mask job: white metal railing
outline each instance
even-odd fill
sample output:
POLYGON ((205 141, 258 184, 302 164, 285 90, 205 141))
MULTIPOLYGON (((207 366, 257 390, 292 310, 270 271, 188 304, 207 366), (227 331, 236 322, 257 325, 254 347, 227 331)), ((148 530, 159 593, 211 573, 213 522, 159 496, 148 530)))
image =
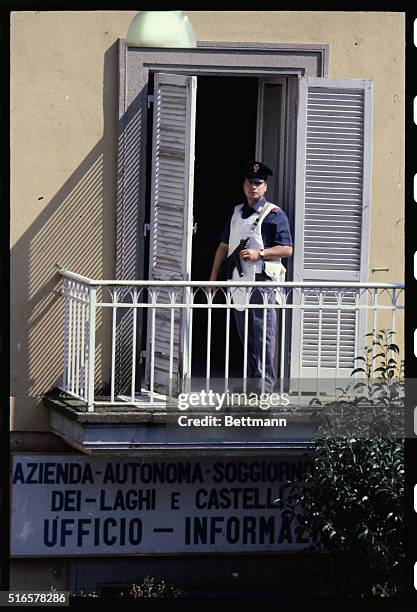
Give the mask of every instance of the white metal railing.
POLYGON ((396 333, 403 322, 403 283, 321 282, 298 282, 270 283, 234 281, 213 282, 189 281, 96 280, 59 268, 62 279, 61 291, 64 297, 64 362, 62 390, 85 403, 90 412, 98 405, 144 404, 144 397, 148 403, 155 404, 172 391, 172 382, 177 376, 194 377, 193 341, 205 342, 204 364, 198 378, 204 378, 208 389, 213 375, 213 366, 219 353, 212 354, 213 312, 225 309, 224 334, 221 338, 224 363, 221 374, 225 381, 229 381, 231 349, 231 311, 236 307, 233 299, 238 291, 247 292, 244 307, 244 335, 241 376, 244 386, 248 377, 248 329, 249 309, 263 309, 262 352, 262 373, 265 374, 266 344, 266 309, 274 309, 280 313, 277 347, 280 362, 278 377, 281 393, 284 379, 295 374, 302 378, 307 371, 319 390, 320 378, 345 372, 347 363, 362 353, 365 332, 383 327, 396 333), (111 313, 110 335, 110 372, 103 377, 109 381, 109 392, 98 394, 96 388, 95 363, 98 315, 109 309, 111 313), (147 336, 147 389, 138 389, 138 313, 148 312, 148 324, 141 329, 147 336), (270 304, 266 293, 262 294, 263 303, 250 303, 252 292, 265 288, 275 288, 280 297, 270 304), (167 337, 164 366, 161 371, 156 345, 163 326, 167 337), (208 314, 205 328, 196 328, 194 312, 203 310, 208 314), (116 382, 123 367, 124 387, 121 392, 116 382), (121 312, 125 317, 123 327, 117 319, 121 312), (119 355, 125 349, 129 355, 119 355), (120 351, 122 334, 124 342, 120 351))

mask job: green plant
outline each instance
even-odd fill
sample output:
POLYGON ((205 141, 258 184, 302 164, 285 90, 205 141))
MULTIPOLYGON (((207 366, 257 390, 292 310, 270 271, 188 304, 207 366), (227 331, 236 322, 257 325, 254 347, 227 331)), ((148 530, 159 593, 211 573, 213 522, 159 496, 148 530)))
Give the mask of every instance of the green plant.
POLYGON ((382 329, 378 331, 373 330, 364 336, 371 341, 365 347, 365 356, 356 357, 355 361, 359 362, 358 366, 353 370, 352 375, 363 373, 365 377, 365 381, 360 381, 353 386, 355 390, 361 389, 367 399, 382 405, 391 407, 402 403, 404 395, 404 361, 399 359, 400 348, 391 340, 395 332, 382 329))
POLYGON ((353 370, 352 375, 358 372, 364 372, 368 380, 376 376, 385 380, 395 378, 399 380, 403 379, 404 373, 404 361, 398 359, 400 351, 399 346, 391 341, 393 336, 395 336, 395 332, 391 330, 389 331, 384 329, 377 331, 373 329, 364 337, 373 340, 365 346, 365 356, 356 357, 354 361, 361 361, 362 365, 353 370), (393 354, 397 355, 394 358, 393 354))
POLYGON ((361 390, 361 395, 352 400, 347 400, 345 391, 338 401, 316 407, 315 415, 322 413, 323 418, 318 438, 314 441, 314 470, 307 474, 303 483, 289 483, 286 495, 281 501, 285 513, 295 524, 295 529, 309 535, 312 543, 310 549, 328 551, 334 555, 335 564, 341 576, 339 591, 341 595, 387 597, 399 595, 403 592, 404 551, 404 443, 398 433, 403 417, 403 362, 398 363, 399 347, 389 341, 393 333, 382 330, 366 335, 372 340, 363 359, 364 368, 356 368, 353 373, 361 372, 365 374, 365 379, 356 384, 356 388, 361 390))
POLYGON ((157 580, 147 574, 141 584, 133 584, 130 593, 131 597, 135 599, 142 598, 175 598, 184 596, 184 592, 179 588, 169 584, 162 580, 157 580))
POLYGON ((82 590, 78 593, 71 593, 70 591, 70 597, 81 597, 85 598, 86 597, 95 598, 99 598, 99 595, 94 591, 86 591, 82 590))
POLYGON ((359 361, 361 365, 353 370, 351 375, 362 373, 363 377, 355 380, 344 388, 337 388, 340 394, 336 401, 329 402, 325 404, 315 397, 309 404, 313 408, 312 417, 320 416, 321 424, 318 430, 320 437, 343 436, 359 438, 380 435, 394 437, 404 437, 404 362, 399 359, 399 346, 390 341, 394 332, 385 330, 372 331, 364 336, 368 341, 364 349, 365 356, 356 357, 354 361, 359 361))

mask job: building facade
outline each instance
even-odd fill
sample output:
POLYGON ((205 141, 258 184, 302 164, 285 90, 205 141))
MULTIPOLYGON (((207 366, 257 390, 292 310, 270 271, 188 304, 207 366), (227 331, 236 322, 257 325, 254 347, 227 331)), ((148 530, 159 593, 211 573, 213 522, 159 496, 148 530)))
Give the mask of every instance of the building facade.
MULTIPOLYGON (((136 12, 123 11, 19 12, 11 14, 11 201, 11 448, 14 459, 11 588, 36 587, 111 592, 150 573, 182 584, 188 592, 236 593, 248 581, 254 562, 265 574, 265 594, 291 587, 291 573, 305 562, 291 553, 306 542, 291 541, 280 522, 270 547, 261 527, 264 499, 251 506, 259 528, 256 537, 246 533, 244 508, 237 502, 240 536, 228 512, 219 513, 197 492, 210 486, 187 472, 257 463, 283 472, 270 478, 283 483, 288 471, 305 469, 310 432, 301 418, 282 437, 220 430, 215 434, 171 426, 164 399, 170 386, 186 379, 245 379, 245 357, 230 331, 230 308, 216 311, 210 297, 201 298, 221 229, 231 208, 242 200, 240 166, 249 158, 268 160, 275 172, 268 193, 288 214, 294 238, 294 257, 287 262, 287 284, 280 305, 277 365, 281 377, 318 390, 321 379, 348 379, 369 330, 395 330, 395 341, 402 347, 402 313, 404 186, 404 81, 405 17, 401 12, 186 12, 198 40, 196 49, 139 48, 127 45, 124 37, 136 12), (111 473, 145 461, 152 473, 132 506, 133 517, 122 513, 130 480, 119 481, 111 473), (168 466, 188 473, 182 482, 160 475, 168 466), (39 508, 40 525, 29 523, 31 503, 39 508), (197 527, 192 507, 199 495, 201 515, 197 527), (179 518, 168 526, 163 520, 177 510, 179 518), (181 537, 168 538, 181 522, 181 537), (277 564, 281 566, 279 584, 274 582, 277 564), (30 533, 43 525, 42 538, 30 533), (89 480, 88 470, 103 472, 89 480), (115 503, 118 489, 123 502, 115 503)), ((227 485, 240 487, 238 476, 227 485)))

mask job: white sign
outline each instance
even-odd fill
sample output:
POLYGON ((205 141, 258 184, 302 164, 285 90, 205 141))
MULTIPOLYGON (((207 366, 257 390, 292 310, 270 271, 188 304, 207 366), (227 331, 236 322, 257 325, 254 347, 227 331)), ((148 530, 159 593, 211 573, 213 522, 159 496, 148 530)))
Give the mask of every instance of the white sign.
POLYGON ((11 554, 15 556, 111 555, 120 554, 267 551, 294 550, 306 547, 310 541, 296 532, 276 501, 280 496, 287 480, 300 479, 312 466, 311 461, 299 456, 250 458, 212 457, 198 460, 144 459, 140 460, 124 459, 111 460, 74 455, 43 455, 23 456, 15 455, 13 461, 11 554))

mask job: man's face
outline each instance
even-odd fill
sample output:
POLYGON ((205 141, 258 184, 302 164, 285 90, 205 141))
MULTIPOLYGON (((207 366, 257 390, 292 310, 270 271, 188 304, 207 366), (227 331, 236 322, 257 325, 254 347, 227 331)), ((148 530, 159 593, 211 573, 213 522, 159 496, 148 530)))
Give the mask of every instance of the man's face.
POLYGON ((255 181, 251 179, 245 178, 243 185, 244 192, 249 204, 254 204, 263 197, 267 189, 267 185, 265 181, 261 183, 255 183, 255 181))

